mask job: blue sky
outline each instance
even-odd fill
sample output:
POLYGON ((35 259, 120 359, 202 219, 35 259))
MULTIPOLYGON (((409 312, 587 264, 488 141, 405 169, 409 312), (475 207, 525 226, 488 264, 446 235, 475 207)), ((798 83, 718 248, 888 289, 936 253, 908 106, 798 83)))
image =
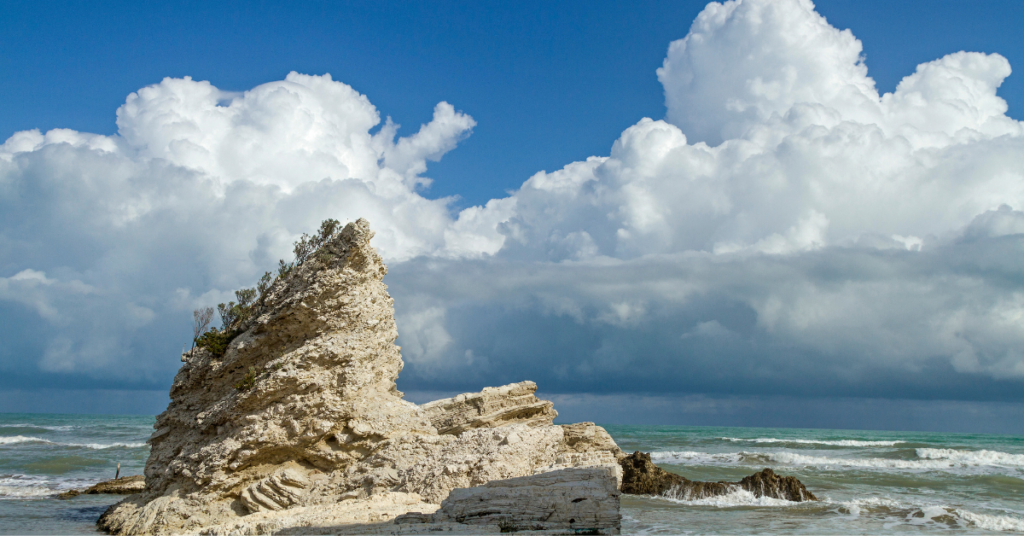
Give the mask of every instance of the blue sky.
MULTIPOLYGON (((167 77, 192 76, 226 90, 245 90, 295 71, 310 74, 329 73, 367 96, 384 113, 409 129, 429 120, 431 107, 444 99, 478 120, 472 137, 430 170, 435 181, 428 196, 461 195, 463 206, 483 203, 521 185, 533 173, 606 152, 621 131, 642 117, 664 117, 664 92, 655 75, 670 41, 680 39, 707 2, 377 2, 79 2, 5 2, 0 38, 4 52, 0 59, 0 132, 6 136, 18 130, 64 128, 111 135, 116 130, 113 113, 128 93, 167 77)), ((940 2, 818 1, 817 10, 839 29, 849 28, 863 43, 868 67, 881 92, 889 92, 919 64, 959 50, 1001 53, 1015 66, 1024 64, 1024 46, 1016 34, 1024 7, 1016 1, 940 2)), ((1024 77, 1009 76, 999 93, 1010 105, 1009 115, 1019 119, 1024 108, 1024 77)))
POLYGON ((700 2, 595 3, 501 2, 431 3, 6 3, 0 20, 0 132, 7 141, 0 158, 0 317, 4 324, 0 411, 160 411, 194 307, 223 300, 288 254, 290 241, 325 217, 370 219, 388 264, 406 367, 399 385, 415 399, 531 378, 579 419, 627 421, 622 404, 658 412, 636 420, 664 423, 830 425, 828 414, 794 407, 834 407, 848 417, 835 426, 1021 432, 1024 316, 1024 205, 1020 158, 1024 81, 1006 67, 1024 65, 1017 29, 1024 7, 1020 2, 818 2, 791 1, 773 7, 755 2, 719 11, 700 2), (921 64, 930 65, 896 95, 884 97, 921 64), (385 117, 403 126, 390 138, 385 117), (767 403, 778 411, 749 410, 767 403))

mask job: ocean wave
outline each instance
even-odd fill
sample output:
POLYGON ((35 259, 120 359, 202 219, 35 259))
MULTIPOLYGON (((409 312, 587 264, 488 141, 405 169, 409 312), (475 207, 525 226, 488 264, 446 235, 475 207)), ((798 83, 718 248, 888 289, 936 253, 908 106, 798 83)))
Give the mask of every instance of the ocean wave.
POLYGON ((735 442, 772 443, 786 443, 851 447, 895 446, 895 445, 908 442, 900 440, 885 441, 849 440, 819 440, 797 439, 761 438, 751 439, 724 437, 718 439, 735 442))
POLYGON ((40 438, 33 437, 29 436, 23 436, 19 435, 15 436, 0 437, 0 445, 11 444, 23 443, 28 442, 34 442, 51 443, 50 441, 40 438))
POLYGON ((983 450, 975 451, 967 451, 951 449, 917 448, 916 453, 919 458, 931 460, 946 460, 967 465, 982 465, 1012 467, 1024 467, 1024 454, 1011 454, 998 451, 983 450))
POLYGON ((765 452, 753 452, 713 453, 689 451, 668 451, 651 453, 652 461, 672 464, 717 465, 742 465, 757 466, 774 463, 795 466, 819 467, 823 468, 842 467, 846 468, 912 471, 942 471, 978 468, 1024 468, 1024 455, 1011 454, 995 451, 962 451, 950 449, 923 449, 916 449, 919 459, 915 460, 880 458, 849 458, 811 455, 785 451, 765 452))
POLYGON ((964 510, 957 510, 957 517, 961 520, 966 521, 968 525, 972 525, 985 530, 1008 532, 1024 532, 1024 519, 1005 515, 993 515, 979 514, 964 510))
POLYGON ((131 442, 127 443, 115 443, 109 444, 87 443, 55 443, 64 446, 77 447, 93 449, 125 448, 140 448, 148 446, 145 442, 131 442))
POLYGON ((748 491, 738 487, 728 494, 697 499, 687 499, 674 496, 658 496, 654 498, 690 506, 706 506, 720 508, 749 507, 778 507, 795 506, 803 503, 763 496, 759 497, 748 491))
POLYGON ((902 523, 912 525, 942 525, 948 527, 955 525, 965 528, 979 528, 983 530, 1009 532, 1024 532, 1024 519, 1012 515, 1000 514, 981 514, 958 507, 940 504, 909 505, 887 498, 865 498, 838 502, 838 513, 858 517, 866 513, 877 513, 886 516, 897 516, 902 523))
POLYGON ((80 487, 84 481, 80 479, 62 479, 52 480, 38 476, 16 474, 0 475, 0 499, 23 499, 42 498, 54 496, 65 490, 80 487))
POLYGON ((0 428, 31 428, 54 431, 69 431, 78 427, 70 425, 57 426, 47 425, 29 424, 0 424, 0 428))
POLYGON ((741 452, 735 453, 712 453, 689 451, 664 451, 662 452, 650 452, 651 458, 653 462, 674 463, 684 462, 701 465, 707 465, 738 464, 744 461, 745 453, 741 452))
POLYGON ((145 442, 111 443, 110 444, 90 443, 71 443, 57 442, 41 438, 29 436, 22 436, 17 436, 0 437, 0 445, 32 442, 48 444, 67 447, 73 447, 94 449, 125 448, 139 448, 147 446, 145 442))

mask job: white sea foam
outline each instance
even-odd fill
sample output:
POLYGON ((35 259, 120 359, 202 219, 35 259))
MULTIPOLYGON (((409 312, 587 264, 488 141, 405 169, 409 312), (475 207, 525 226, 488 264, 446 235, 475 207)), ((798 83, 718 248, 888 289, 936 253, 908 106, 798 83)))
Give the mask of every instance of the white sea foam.
POLYGON ((673 464, 680 463, 698 465, 742 465, 755 466, 772 463, 794 466, 912 471, 942 471, 992 468, 1003 469, 1010 468, 1017 469, 1024 468, 1024 455, 1012 454, 995 451, 963 451, 951 449, 923 449, 917 449, 918 460, 878 458, 869 458, 818 456, 785 451, 714 453, 686 451, 651 452, 652 461, 673 464))
POLYGON ((94 449, 125 448, 139 448, 147 446, 145 442, 131 442, 127 443, 115 443, 109 444, 87 443, 57 443, 66 446, 87 448, 94 449))
POLYGON ((39 476, 19 475, 7 475, 0 477, 0 499, 24 499, 46 497, 59 493, 61 487, 59 482, 50 480, 39 476))
POLYGON ((996 451, 985 450, 973 451, 967 451, 951 449, 917 448, 916 453, 919 458, 930 460, 944 460, 965 465, 980 465, 1014 467, 1024 467, 1024 454, 1012 454, 996 451))
POLYGON ((689 451, 667 451, 665 452, 651 452, 651 458, 654 462, 677 463, 683 462, 700 465, 730 465, 737 464, 743 461, 745 453, 712 453, 689 451))
POLYGON ((961 524, 978 527, 985 530, 1009 532, 1024 532, 1024 519, 1012 516, 1004 515, 993 515, 979 514, 964 510, 956 510, 957 518, 962 521, 961 524))
POLYGON ((68 425, 59 426, 47 425, 29 424, 0 424, 0 428, 32 428, 56 431, 69 431, 77 427, 76 426, 68 425))
POLYGON ((802 503, 763 496, 759 497, 744 489, 737 487, 728 494, 697 499, 688 499, 670 496, 660 496, 656 498, 676 503, 695 506, 707 506, 721 508, 746 507, 773 507, 794 506, 802 503))
POLYGON ((907 442, 902 440, 884 441, 850 440, 819 440, 797 439, 763 438, 747 439, 741 438, 722 437, 718 439, 736 442, 769 443, 786 443, 835 446, 852 447, 894 446, 898 444, 907 442))
POLYGON ((54 490, 40 486, 10 486, 0 485, 0 499, 16 499, 37 498, 50 496, 56 493, 54 490))
POLYGON ((1024 519, 1013 515, 989 514, 976 513, 962 508, 941 504, 910 505, 888 498, 872 497, 838 502, 838 513, 858 517, 867 513, 880 513, 889 517, 896 516, 897 523, 915 525, 943 525, 947 527, 957 525, 966 528, 979 528, 985 530, 1011 532, 1024 532, 1024 519))
POLYGON ((0 437, 0 445, 7 444, 13 444, 30 442, 43 443, 60 446, 96 449, 123 448, 136 448, 145 447, 147 443, 141 442, 115 443, 104 444, 98 443, 67 443, 51 441, 46 439, 36 437, 19 435, 19 436, 0 437))
POLYGON ((0 445, 11 444, 23 443, 28 442, 36 442, 49 443, 51 442, 44 439, 28 436, 24 436, 19 435, 15 436, 0 437, 0 445))

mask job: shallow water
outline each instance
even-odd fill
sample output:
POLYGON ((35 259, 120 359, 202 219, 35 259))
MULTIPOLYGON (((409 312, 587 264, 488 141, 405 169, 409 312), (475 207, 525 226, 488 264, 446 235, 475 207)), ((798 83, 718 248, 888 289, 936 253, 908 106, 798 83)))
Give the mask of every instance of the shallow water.
MULTIPOLYGON (((606 426, 623 450, 652 452, 652 457, 660 466, 691 479, 735 481, 765 467, 799 478, 822 500, 814 504, 755 498, 744 492, 697 502, 623 495, 623 534, 670 534, 693 533, 873 534, 884 532, 1024 533, 1024 438, 1006 436, 864 431, 693 427, 606 426)), ((122 464, 121 475, 141 474, 149 450, 145 443, 152 431, 153 417, 0 414, 0 534, 95 534, 95 519, 120 496, 81 496, 62 502, 55 495, 66 489, 84 487, 113 477, 117 462, 122 464)))

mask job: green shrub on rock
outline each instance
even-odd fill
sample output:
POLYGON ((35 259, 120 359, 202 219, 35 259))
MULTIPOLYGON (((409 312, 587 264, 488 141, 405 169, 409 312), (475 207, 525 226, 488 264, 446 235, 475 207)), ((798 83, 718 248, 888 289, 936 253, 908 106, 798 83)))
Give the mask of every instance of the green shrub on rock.
POLYGON ((223 357, 230 342, 238 335, 237 331, 227 329, 219 330, 212 328, 196 339, 196 346, 207 349, 217 358, 223 357))

